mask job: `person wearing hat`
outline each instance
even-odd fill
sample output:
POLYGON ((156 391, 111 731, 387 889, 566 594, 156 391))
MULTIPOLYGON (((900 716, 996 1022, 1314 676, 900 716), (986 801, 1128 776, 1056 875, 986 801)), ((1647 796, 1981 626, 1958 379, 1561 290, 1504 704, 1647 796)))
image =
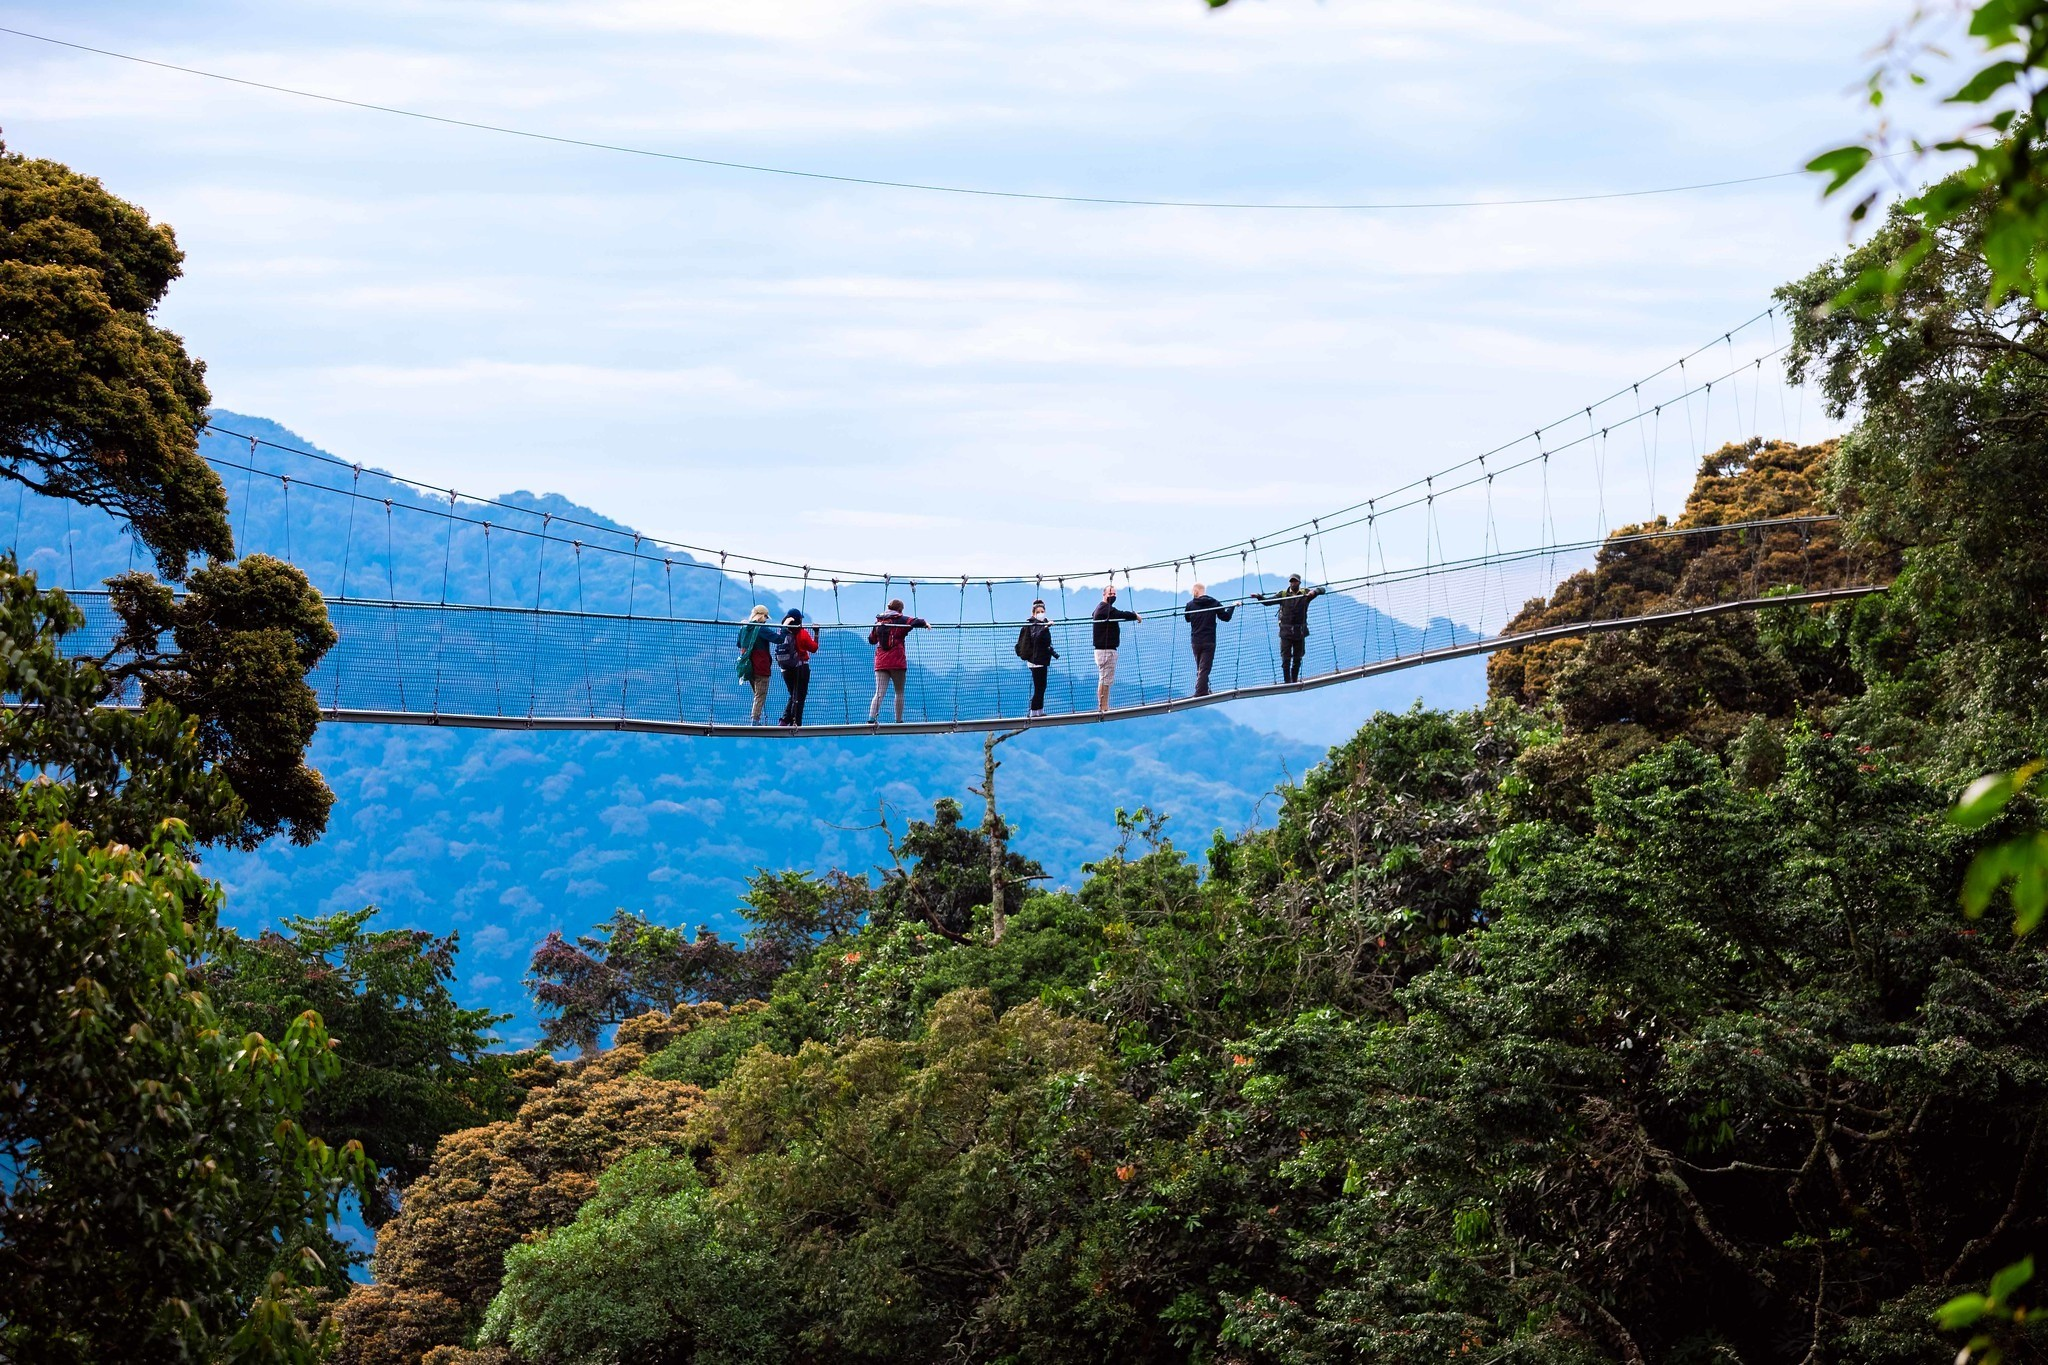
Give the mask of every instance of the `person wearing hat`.
POLYGON ((1016 655, 1026 663, 1032 677, 1032 689, 1028 715, 1033 718, 1043 716, 1050 661, 1060 657, 1053 647, 1053 635, 1043 599, 1033 601, 1030 618, 1021 628, 1015 647, 1016 655))
POLYGON ((1197 583, 1192 586, 1190 598, 1183 610, 1190 632, 1190 646, 1194 657, 1196 673, 1193 696, 1200 697, 1210 695, 1209 681, 1216 648, 1217 623, 1232 620, 1236 605, 1225 605, 1209 594, 1205 585, 1197 583))
POLYGON ((750 724, 760 724, 767 698, 773 671, 773 650, 781 632, 768 623, 770 614, 766 605, 755 605, 738 635, 736 643, 739 654, 737 669, 738 676, 751 687, 753 693, 750 724))
POLYGON ((1283 683, 1299 682, 1309 634, 1308 613, 1311 602, 1326 592, 1324 588, 1303 589, 1301 574, 1294 574, 1289 577, 1287 589, 1277 594, 1253 593, 1253 597, 1276 608, 1282 660, 1283 683))
POLYGON ((802 726, 810 678, 810 657, 818 650, 817 636, 805 626, 802 611, 790 608, 781 622, 778 638, 773 647, 773 654, 785 684, 787 701, 779 726, 802 726))

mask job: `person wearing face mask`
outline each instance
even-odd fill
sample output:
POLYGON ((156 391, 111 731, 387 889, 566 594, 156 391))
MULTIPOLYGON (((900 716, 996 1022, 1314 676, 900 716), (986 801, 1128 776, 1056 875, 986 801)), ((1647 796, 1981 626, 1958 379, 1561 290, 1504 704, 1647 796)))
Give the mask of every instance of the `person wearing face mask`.
POLYGON ((1098 670, 1098 712, 1107 712, 1120 648, 1120 623, 1124 621, 1138 622, 1143 619, 1138 613, 1116 607, 1117 591, 1113 584, 1104 588, 1103 601, 1092 611, 1094 657, 1098 670))
POLYGON ((1053 647, 1052 631, 1044 600, 1035 600, 1032 605, 1030 619, 1021 627, 1015 648, 1016 655, 1026 663, 1032 677, 1032 689, 1028 715, 1033 718, 1043 716, 1050 661, 1060 657, 1053 647))

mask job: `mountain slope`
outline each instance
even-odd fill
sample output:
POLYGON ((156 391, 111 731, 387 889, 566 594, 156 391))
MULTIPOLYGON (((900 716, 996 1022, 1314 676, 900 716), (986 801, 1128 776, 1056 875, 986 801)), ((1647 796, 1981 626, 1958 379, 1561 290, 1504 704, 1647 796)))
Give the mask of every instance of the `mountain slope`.
MULTIPOLYGON (((872 867, 888 860, 883 817, 899 830, 941 796, 963 797, 980 775, 980 740, 966 735, 764 744, 627 735, 458 731, 418 727, 325 726, 310 755, 338 795, 329 834, 315 847, 210 852, 206 865, 228 888, 227 921, 248 931, 285 917, 379 905, 390 923, 462 932, 462 991, 471 1001, 514 1014, 509 1040, 534 1035, 520 979, 530 947, 553 928, 576 933, 624 906, 670 922, 734 929, 737 891, 756 868, 872 867)), ((1143 806, 1166 815, 1184 847, 1258 823, 1275 785, 1299 773, 1382 704, 1475 700, 1484 686, 1474 660, 1448 668, 1243 707, 1028 735, 1005 746, 999 792, 1022 849, 1065 883, 1114 841, 1114 812, 1143 806)), ((420 514, 418 494, 373 472, 290 468, 295 480, 316 478, 392 500, 388 510, 225 470, 240 548, 287 554, 328 593, 477 601, 521 583, 545 606, 603 605, 644 593, 620 558, 589 554, 576 574, 539 560, 536 543, 500 533, 487 550, 480 535, 420 514)), ((18 497, 10 540, 44 581, 87 589, 133 563, 122 529, 102 514, 18 497)), ((673 611, 711 614, 749 596, 780 607, 774 595, 676 555, 673 611)), ((557 496, 511 493, 503 500, 632 536, 631 530, 557 496)), ((218 412, 218 425, 304 449, 311 443, 266 419, 218 412)), ((248 444, 215 432, 205 437, 208 454, 247 465, 248 444)), ((1162 614, 1170 595, 1142 590, 1136 605, 1162 614)), ((275 452, 258 451, 258 468, 285 470, 275 452)), ((1385 630, 1418 633, 1388 617, 1385 630)))

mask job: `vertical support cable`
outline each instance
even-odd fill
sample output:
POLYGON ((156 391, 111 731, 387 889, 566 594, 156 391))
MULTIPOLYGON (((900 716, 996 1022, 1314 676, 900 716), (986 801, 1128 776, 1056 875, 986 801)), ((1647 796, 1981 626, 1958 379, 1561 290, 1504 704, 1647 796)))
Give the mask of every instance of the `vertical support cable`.
MULTIPOLYGON (((1435 565, 1437 526, 1434 510, 1434 491, 1425 496, 1424 548, 1425 552, 1423 579, 1425 594, 1422 635, 1419 645, 1419 653, 1427 653, 1429 648, 1429 632, 1436 618, 1437 575, 1435 565)), ((1426 480, 1427 487, 1432 481, 1426 480)))
MULTIPOLYGON (((1174 699, 1174 669, 1178 651, 1174 645, 1175 631, 1171 624, 1172 616, 1181 609, 1181 594, 1179 560, 1173 562, 1174 582, 1172 602, 1168 609, 1168 627, 1166 633, 1169 644, 1167 653, 1168 671, 1166 682, 1166 698, 1169 703, 1174 699)), ((1191 573, 1194 563, 1191 559, 1191 573)))
MULTIPOLYGON (((917 719, 921 721, 928 721, 930 717, 928 697, 928 689, 924 676, 925 670, 921 668, 911 671, 911 676, 917 677, 918 689, 917 719)), ((909 580, 909 587, 911 594, 911 616, 922 619, 918 604, 916 580, 909 580)), ((906 649, 911 636, 906 632, 905 639, 906 649)), ((906 667, 909 662, 906 654, 906 667)))
POLYGON ((1232 691, 1240 690, 1242 683, 1242 664, 1245 651, 1242 636, 1250 613, 1243 609, 1252 603, 1244 588, 1247 578, 1248 551, 1240 550, 1239 610, 1236 614, 1236 635, 1233 652, 1233 676, 1232 691))
POLYGON ((577 612, 578 624, 577 635, 586 689, 586 712, 591 719, 595 718, 594 691, 589 667, 588 646, 588 621, 585 603, 583 575, 581 565, 581 540, 573 540, 573 545, 577 588, 577 612))
MULTIPOLYGON (((1138 698, 1137 704, 1141 706, 1145 703, 1145 673, 1142 660, 1141 630, 1137 629, 1143 622, 1134 622, 1132 633, 1132 659, 1137 680, 1138 698)), ((1133 606, 1126 609, 1135 612, 1135 588, 1131 582, 1129 567, 1124 570, 1125 589, 1131 594, 1133 606)), ((1111 571, 1111 581, 1114 582, 1114 571, 1111 571)))
MULTIPOLYGON (((1064 577, 1060 576, 1057 580, 1061 601, 1061 620, 1063 625, 1068 624, 1068 614, 1067 591, 1064 577)), ((1070 667, 1064 671, 1067 678, 1067 689, 1069 693, 1069 713, 1078 710, 1074 689, 1074 669, 1070 667)), ((1071 651, 1071 627, 1067 632, 1071 651)))
POLYGON ((253 535, 250 529, 253 517, 252 487, 253 475, 255 471, 258 449, 258 439, 253 435, 248 438, 249 449, 248 464, 245 470, 245 481, 242 511, 242 534, 245 541, 253 535))
POLYGON ((716 724, 717 704, 717 666, 715 661, 719 656, 716 646, 716 639, 723 628, 722 601, 726 578, 727 551, 719 551, 718 579, 711 632, 713 638, 712 661, 708 667, 706 724, 711 725, 716 724))
POLYGON ((1656 520, 1657 493, 1654 461, 1651 454, 1648 431, 1640 421, 1644 414, 1641 404, 1640 383, 1633 387, 1635 399, 1636 415, 1634 424, 1638 433, 1639 443, 1643 457, 1650 513, 1652 521, 1656 520))
POLYGON ((960 692, 963 669, 962 663, 965 634, 965 595, 968 583, 968 575, 962 574, 960 581, 959 595, 954 632, 955 638, 955 672, 953 688, 953 721, 956 728, 960 720, 960 692))
POLYGON ((1004 716, 1001 681, 1002 671, 1000 650, 1001 636, 993 595, 993 581, 985 581, 985 588, 988 600, 991 630, 990 635, 990 653, 996 657, 993 663, 996 713, 997 719, 1004 716))
MULTIPOLYGON (((1334 600, 1325 611, 1330 625, 1329 633, 1333 675, 1341 671, 1342 667, 1338 645, 1337 612, 1334 600)), ((1328 589, 1330 579, 1324 543, 1318 519, 1312 519, 1315 537, 1315 545, 1321 570, 1320 584, 1328 589)))
MULTIPOLYGON (((1373 605, 1370 589, 1374 582, 1374 551, 1378 547, 1375 512, 1369 510, 1367 518, 1368 536, 1366 555, 1366 571, 1364 599, 1369 616, 1365 650, 1361 656, 1361 667, 1378 661, 1380 654, 1379 638, 1382 627, 1381 618, 1385 613, 1373 605)), ((1384 556, 1381 552, 1381 568, 1384 569, 1384 556)))
POLYGON ((629 577, 624 667, 621 671, 621 689, 620 720, 626 720, 632 663, 635 598, 637 587, 637 569, 640 558, 640 547, 643 537, 637 531, 632 538, 633 549, 629 569, 629 577))
MULTIPOLYGON (((361 465, 352 466, 354 472, 349 497, 349 509, 340 584, 340 602, 344 604, 348 601, 348 581, 352 551, 353 525, 360 496, 359 489, 361 465)), ((330 709, 339 709, 345 651, 337 648, 333 654, 334 674, 330 699, 330 709)))
POLYGON ((358 503, 360 499, 359 486, 362 466, 358 464, 353 467, 353 472, 343 562, 341 576, 341 598, 346 601, 348 594, 348 583, 352 550, 353 527, 358 503))
POLYGON ((392 635, 395 668, 400 710, 406 711, 404 688, 404 666, 398 626, 399 612, 395 589, 395 559, 392 523, 392 500, 386 497, 383 501, 386 514, 387 528, 387 597, 392 615, 392 635))
POLYGON ((544 618, 542 612, 545 557, 546 546, 551 538, 548 533, 552 518, 550 513, 544 513, 537 556, 532 659, 528 719, 533 719, 537 707, 538 687, 538 664, 544 618))
MULTIPOLYGON (((1277 626, 1274 630, 1263 632, 1267 641, 1269 668, 1272 680, 1277 682, 1282 675, 1276 650, 1277 626)), ((1249 543, 1254 576, 1258 584, 1258 592, 1264 592, 1263 571, 1257 541, 1253 540, 1249 543)))
POLYGON ((684 719, 684 709, 681 659, 676 640, 676 621, 673 600, 672 561, 664 556, 664 574, 670 654, 676 695, 677 719, 680 724, 684 719))
POLYGON ((449 494, 449 511, 446 518, 447 532, 444 541, 444 570, 440 598, 440 609, 437 615, 438 631, 433 694, 433 714, 438 717, 444 660, 447 611, 447 591, 452 553, 452 539, 455 523, 454 508, 457 495, 452 489, 449 494))
POLYGON ((490 537, 491 524, 487 519, 482 526, 486 561, 487 613, 496 714, 502 717, 504 713, 496 627, 494 591, 494 563, 490 537))
MULTIPOLYGON (((1786 402, 1786 387, 1781 378, 1777 388, 1779 400, 1783 439, 1793 439, 1792 425, 1786 402)), ((1775 308, 1766 310, 1766 314, 1771 331, 1772 353, 1775 354, 1778 348, 1776 339, 1775 308)))
MULTIPOLYGON (((836 670, 839 675, 842 700, 842 723, 851 723, 852 712, 849 691, 848 666, 842 665, 836 670)), ((840 581, 834 576, 830 581, 834 605, 835 622, 843 624, 844 613, 840 593, 840 581)), ((819 639, 822 646, 822 631, 819 639)))

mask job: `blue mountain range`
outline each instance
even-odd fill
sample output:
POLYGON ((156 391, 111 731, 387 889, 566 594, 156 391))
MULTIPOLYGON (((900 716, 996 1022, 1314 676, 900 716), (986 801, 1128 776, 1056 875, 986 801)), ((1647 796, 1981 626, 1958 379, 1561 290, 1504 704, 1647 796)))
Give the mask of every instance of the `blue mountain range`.
MULTIPOLYGON (((754 740, 327 724, 310 755, 338 796, 327 836, 309 849, 275 843, 253 853, 209 851, 204 862, 227 889, 226 920, 246 932, 295 916, 378 905, 382 924, 460 932, 463 997, 512 1016, 502 1032, 514 1044, 537 1035, 521 979, 531 947, 551 929, 581 932, 623 906, 668 923, 737 930, 736 895, 757 868, 870 868, 888 861, 884 822, 898 831, 944 796, 963 798, 980 777, 981 741, 972 735, 754 740)), ((811 585, 752 581, 709 556, 663 551, 657 577, 631 528, 553 494, 497 494, 516 511, 461 505, 467 525, 425 514, 447 504, 369 469, 284 456, 246 437, 313 452, 310 442, 267 420, 219 411, 203 442, 228 487, 239 548, 289 557, 327 594, 739 619, 747 604, 819 606, 811 585), (561 544, 521 532, 544 517, 552 533, 583 541, 561 564, 561 544)), ((1475 658, 1314 693, 1105 725, 1031 733, 1005 745, 998 793, 1020 848, 1066 885, 1114 842, 1114 812, 1141 806, 1172 817, 1168 829, 1186 847, 1260 823, 1275 793, 1382 706, 1474 704, 1483 694, 1483 664, 1475 658)), ((107 575, 149 563, 111 517, 17 493, 11 541, 22 563, 48 585, 91 590, 107 575)), ((1177 645, 1172 593, 1141 588, 1123 603, 1150 614, 1143 643, 1161 651, 1177 645)), ((977 586, 969 618, 1015 620, 1025 613, 1033 585, 977 586)), ((1471 633, 1441 618, 1415 625, 1376 613, 1366 628, 1439 644, 1471 633)), ((926 589, 918 608, 932 620, 957 620, 971 595, 926 589)), ((1266 574, 1211 586, 1220 596, 1279 581, 1266 574)), ((877 607, 865 599, 836 607, 848 621, 877 607)), ((1342 610, 1373 612, 1346 596, 1342 610)))

